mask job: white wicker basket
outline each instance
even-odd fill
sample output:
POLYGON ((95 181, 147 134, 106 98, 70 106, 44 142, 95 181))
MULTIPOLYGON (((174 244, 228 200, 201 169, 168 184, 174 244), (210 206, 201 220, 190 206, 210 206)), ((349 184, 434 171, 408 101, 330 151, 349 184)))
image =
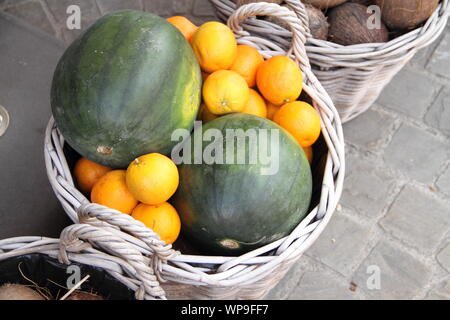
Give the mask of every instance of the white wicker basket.
MULTIPOLYGON (((343 123, 347 122, 365 111, 374 103, 383 89, 391 80, 415 54, 418 50, 432 43, 445 29, 450 12, 450 0, 442 0, 438 8, 423 26, 407 33, 386 43, 371 43, 348 46, 344 46, 327 41, 307 37, 306 50, 314 72, 331 97, 341 117, 343 123)), ((290 45, 292 32, 272 22, 254 18, 247 21, 243 25, 243 29, 256 36, 262 36, 268 40, 263 49, 271 52, 278 51, 281 55, 290 45)), ((236 9, 236 4, 230 0, 210 0, 217 10, 219 18, 226 20, 236 9)), ((308 18, 301 0, 284 0, 287 6, 295 12, 305 25, 308 25, 308 18)))
POLYGON ((54 259, 58 259, 60 263, 68 265, 75 263, 102 269, 125 286, 135 292, 135 296, 137 300, 165 299, 165 293, 160 285, 149 258, 141 254, 133 245, 103 228, 87 224, 73 224, 63 230, 59 239, 32 236, 26 237, 18 237, 0 240, 0 261, 32 254, 41 254, 54 259))
MULTIPOLYGON (((132 244, 145 256, 151 259, 153 267, 169 298, 214 299, 261 299, 284 275, 292 265, 319 236, 332 216, 342 192, 345 168, 343 131, 339 115, 327 93, 311 70, 304 46, 306 30, 296 15, 289 10, 275 4, 260 3, 247 5, 238 10, 230 17, 229 24, 240 43, 248 43, 258 48, 267 44, 268 40, 250 36, 241 27, 241 23, 248 18, 258 15, 269 15, 278 17, 290 25, 293 32, 292 45, 288 53, 301 67, 304 77, 304 90, 311 98, 321 117, 322 132, 325 143, 323 180, 319 182, 320 200, 316 206, 289 236, 240 256, 232 257, 193 255, 184 254, 163 243, 154 232, 129 216, 97 204, 90 203, 75 187, 63 149, 64 139, 51 118, 46 131, 45 156, 48 177, 56 195, 66 212, 73 221, 104 228, 116 236, 132 244)), ((278 55, 280 51, 261 50, 265 57, 278 55)))

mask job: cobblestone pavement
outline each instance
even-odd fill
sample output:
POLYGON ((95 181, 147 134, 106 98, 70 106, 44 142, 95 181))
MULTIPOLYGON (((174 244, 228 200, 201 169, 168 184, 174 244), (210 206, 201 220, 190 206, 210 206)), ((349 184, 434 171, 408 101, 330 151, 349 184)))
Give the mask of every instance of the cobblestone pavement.
MULTIPOLYGON (((450 26, 441 38, 428 48, 421 51, 394 79, 371 109, 344 126, 347 143, 347 163, 348 169, 342 201, 330 224, 320 238, 279 284, 267 295, 269 299, 450 299, 450 70, 450 26)), ((185 15, 196 23, 215 19, 213 10, 207 0, 128 0, 0 0, 0 9, 21 19, 68 44, 76 37, 79 31, 67 30, 66 23, 68 6, 75 4, 81 7, 83 29, 104 13, 119 9, 130 8, 147 10, 165 17, 176 15, 185 15)))

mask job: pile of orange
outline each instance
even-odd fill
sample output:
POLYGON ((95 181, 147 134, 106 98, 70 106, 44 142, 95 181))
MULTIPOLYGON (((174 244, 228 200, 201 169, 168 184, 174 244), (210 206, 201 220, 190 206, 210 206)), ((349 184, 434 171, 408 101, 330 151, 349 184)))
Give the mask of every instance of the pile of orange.
POLYGON ((114 170, 95 163, 85 158, 81 158, 74 167, 74 175, 81 190, 90 196, 91 201, 130 215, 143 223, 159 235, 162 240, 169 244, 173 243, 179 235, 181 227, 180 217, 174 207, 167 202, 177 189, 179 181, 178 170, 172 160, 165 156, 157 153, 152 153, 138 157, 132 161, 126 170, 114 170))
MULTIPOLYGON (((204 123, 226 114, 238 112, 250 114, 274 121, 290 133, 304 150, 310 164, 313 157, 312 146, 321 134, 320 118, 317 112, 310 104, 298 100, 302 91, 302 72, 294 61, 285 56, 276 56, 266 60, 255 48, 247 45, 238 45, 233 32, 224 24, 217 22, 208 22, 198 27, 184 17, 177 16, 166 19, 179 30, 191 45, 202 71, 203 82, 202 93, 203 100, 199 116, 204 123)), ((167 202, 176 191, 179 183, 178 169, 171 159, 161 154, 153 153, 138 157, 132 161, 126 170, 113 170, 84 158, 79 160, 73 170, 80 190, 90 195, 91 201, 117 210, 135 218, 160 235, 160 238, 169 244, 177 239, 181 227, 180 218, 174 207, 167 202)))
POLYGON ((291 59, 285 56, 275 56, 266 60, 255 48, 247 45, 238 45, 233 32, 224 24, 217 22, 208 22, 198 27, 184 17, 172 17, 167 20, 176 26, 190 43, 201 67, 204 82, 202 90, 203 102, 199 118, 204 122, 212 120, 222 115, 235 112, 246 113, 266 118, 277 123, 292 135, 304 150, 308 160, 312 161, 312 146, 320 135, 321 130, 319 114, 309 103, 301 101, 297 101, 302 91, 302 72, 296 63, 291 59))

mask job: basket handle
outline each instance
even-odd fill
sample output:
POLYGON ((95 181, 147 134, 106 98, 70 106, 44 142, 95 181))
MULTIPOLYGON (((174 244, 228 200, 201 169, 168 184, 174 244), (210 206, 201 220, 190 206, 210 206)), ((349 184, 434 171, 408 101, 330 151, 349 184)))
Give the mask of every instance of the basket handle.
POLYGON ((293 55, 294 60, 299 64, 302 70, 310 70, 311 68, 305 47, 306 40, 310 35, 305 7, 301 2, 296 3, 296 10, 295 12, 287 8, 274 3, 259 2, 244 5, 238 8, 228 19, 228 25, 235 34, 239 42, 245 42, 247 37, 253 44, 258 43, 263 47, 269 44, 264 39, 251 36, 249 32, 244 29, 241 24, 248 18, 258 16, 270 16, 278 18, 288 25, 292 32, 292 42, 291 47, 287 53, 288 57, 293 55), (298 14, 305 19, 304 20, 299 18, 298 14))
POLYGON ((284 0, 284 4, 288 7, 293 11, 294 11, 298 18, 300 19, 301 23, 307 31, 306 35, 308 39, 308 37, 312 37, 309 26, 309 17, 307 12, 305 6, 301 0, 284 0))
POLYGON ((118 230, 118 236, 125 240, 129 240, 130 235, 142 241, 145 246, 151 251, 154 269, 158 272, 157 275, 160 282, 166 282, 160 275, 160 271, 162 271, 162 263, 167 263, 167 261, 180 254, 179 251, 174 250, 170 244, 169 245, 160 239, 159 235, 139 221, 126 214, 118 211, 95 203, 86 202, 76 209, 80 223, 87 224, 95 227, 104 228, 110 228, 118 230))
POLYGON ((138 300, 149 299, 166 299, 164 290, 160 286, 155 270, 148 263, 148 259, 143 256, 134 246, 126 241, 102 228, 86 224, 74 224, 65 228, 62 232, 60 236, 59 253, 58 257, 59 261, 66 264, 70 264, 69 254, 80 252, 88 248, 95 247, 124 260, 135 270, 134 276, 140 281, 139 287, 136 291, 135 295, 138 300))

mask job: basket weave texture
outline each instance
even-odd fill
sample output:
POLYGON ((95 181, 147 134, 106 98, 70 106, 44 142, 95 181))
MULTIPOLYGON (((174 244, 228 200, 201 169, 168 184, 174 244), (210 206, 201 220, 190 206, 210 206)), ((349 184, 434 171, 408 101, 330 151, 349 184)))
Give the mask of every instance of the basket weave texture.
POLYGON ((135 296, 137 300, 165 298, 165 293, 160 284, 149 258, 140 253, 133 245, 102 228, 87 224, 74 224, 63 229, 60 239, 33 236, 25 237, 18 237, 0 240, 0 261, 29 254, 42 254, 58 260, 62 263, 68 265, 75 263, 99 268, 107 272, 117 280, 135 292, 135 296))
MULTIPOLYGON (((422 27, 413 30, 386 43, 370 43, 348 46, 344 46, 327 41, 315 39, 310 36, 309 29, 307 33, 306 50, 310 61, 313 67, 313 71, 332 99, 344 123, 354 118, 368 109, 376 100, 384 88, 392 79, 416 53, 420 49, 426 47, 439 37, 445 29, 450 12, 450 0, 442 0, 437 9, 422 27)), ((242 25, 243 29, 256 36, 262 37, 267 40, 260 48, 272 52, 276 51, 282 54, 290 47, 292 32, 270 21, 254 18, 248 20, 242 25)), ((236 11, 236 4, 230 0, 210 0, 216 9, 218 17, 225 21, 236 11)), ((286 6, 296 13, 304 25, 308 26, 308 18, 301 0, 284 0, 286 6)))
MULTIPOLYGON (((138 221, 129 216, 97 204, 90 203, 83 194, 76 189, 63 150, 64 140, 52 118, 47 126, 44 152, 48 177, 55 193, 69 217, 76 223, 86 224, 109 233, 114 239, 118 238, 130 244, 142 255, 147 258, 168 298, 181 299, 262 299, 268 291, 277 284, 292 265, 319 236, 329 221, 341 196, 345 171, 344 141, 340 117, 330 97, 312 72, 305 50, 307 28, 294 12, 275 4, 257 3, 243 6, 229 17, 228 24, 235 34, 239 43, 245 43, 255 46, 266 57, 280 54, 280 50, 268 50, 266 46, 270 40, 249 35, 242 27, 243 22, 254 16, 275 16, 284 21, 290 26, 293 35, 290 49, 282 52, 295 60, 302 70, 304 78, 303 89, 313 99, 313 105, 320 114, 323 137, 327 148, 325 155, 325 167, 320 187, 320 202, 289 235, 265 246, 239 256, 231 257, 182 254, 160 240, 158 235, 138 221)), ((158 298, 166 298, 156 289, 158 298)), ((150 284, 145 286, 145 292, 150 292, 150 284)), ((107 245, 115 246, 115 242, 107 245)))

